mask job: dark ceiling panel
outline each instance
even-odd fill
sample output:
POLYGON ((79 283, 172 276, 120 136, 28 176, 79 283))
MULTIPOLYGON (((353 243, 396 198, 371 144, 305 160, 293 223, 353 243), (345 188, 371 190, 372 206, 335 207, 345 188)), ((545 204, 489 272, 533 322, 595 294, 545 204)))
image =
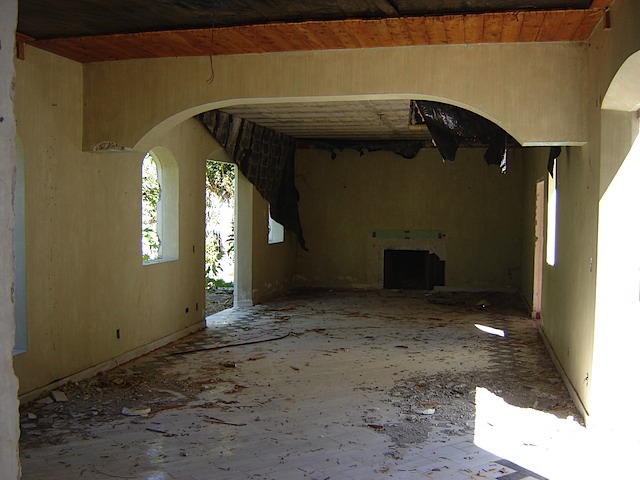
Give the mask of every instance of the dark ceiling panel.
POLYGON ((568 9, 586 9, 590 7, 591 0, 479 0, 433 0, 429 1, 419 0, 394 0, 401 15, 434 15, 468 13, 485 13, 511 11, 551 10, 568 9))
POLYGON ((395 10, 387 0, 351 0, 347 2, 336 0, 317 0, 309 2, 282 0, 156 0, 152 3, 147 0, 58 0, 20 0, 18 26, 20 32, 37 39, 62 38, 166 30, 172 30, 285 22, 355 18, 375 18, 398 15, 395 10))
POLYGON ((286 0, 153 0, 55 0, 19 0, 18 31, 38 40, 48 39, 158 31, 260 24, 279 22, 296 22, 322 20, 366 19, 405 16, 420 16, 525 10, 583 9, 590 6, 591 0, 528 0, 524 1, 502 0, 351 0, 347 1, 335 0, 296 1, 286 0))

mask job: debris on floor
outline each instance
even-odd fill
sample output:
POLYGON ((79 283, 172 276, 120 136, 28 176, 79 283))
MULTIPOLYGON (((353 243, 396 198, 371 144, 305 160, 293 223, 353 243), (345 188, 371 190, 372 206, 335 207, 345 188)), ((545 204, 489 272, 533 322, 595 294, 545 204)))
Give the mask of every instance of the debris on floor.
MULTIPOLYGON (((93 378, 65 385, 41 399, 21 406, 23 479, 86 478, 178 479, 183 478, 259 479, 276 478, 373 478, 381 473, 396 478, 436 478, 437 469, 460 473, 459 479, 485 468, 488 478, 500 478, 494 473, 506 465, 504 460, 473 445, 477 389, 487 389, 511 405, 550 413, 560 418, 579 417, 533 325, 516 296, 490 293, 439 293, 427 296, 417 291, 342 292, 312 290, 281 298, 268 305, 220 311, 206 329, 93 378), (504 337, 491 335, 476 328, 477 323, 506 332, 504 337), (492 307, 478 309, 478 301, 492 307), (455 463, 447 458, 456 452, 455 463)), ((524 472, 521 477, 542 478, 514 464, 507 472, 524 472)))

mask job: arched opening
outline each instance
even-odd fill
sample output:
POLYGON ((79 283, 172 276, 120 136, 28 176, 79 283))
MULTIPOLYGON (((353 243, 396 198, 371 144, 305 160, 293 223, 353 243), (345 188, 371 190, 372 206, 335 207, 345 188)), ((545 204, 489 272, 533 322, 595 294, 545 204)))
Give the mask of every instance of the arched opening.
MULTIPOLYGON (((257 113, 262 118, 261 125, 270 118, 282 128, 284 124, 294 129, 284 131, 294 142, 298 151, 313 151, 316 147, 304 128, 311 124, 316 129, 311 136, 322 141, 328 135, 334 138, 353 138, 370 152, 377 151, 371 144, 381 140, 379 132, 388 132, 386 140, 404 142, 401 150, 389 150, 407 158, 426 148, 438 161, 442 158, 453 160, 453 156, 443 154, 441 149, 434 149, 427 125, 411 121, 411 110, 414 98, 423 99, 428 97, 405 94, 385 94, 335 97, 316 97, 247 99, 232 99, 191 108, 172 117, 157 125, 138 142, 137 148, 153 144, 161 133, 187 115, 199 115, 204 112, 223 111, 247 120, 257 113), (354 115, 354 111, 361 112, 355 115, 357 126, 367 126, 366 133, 354 134, 357 128, 339 115, 354 115), (408 155, 404 148, 412 139, 417 146, 408 155), (312 118, 313 122, 305 121, 300 118, 312 118)), ((301 263, 295 260, 288 261, 289 279, 270 280, 265 272, 273 268, 275 259, 265 260, 264 254, 270 256, 269 251, 255 253, 256 244, 261 244, 264 230, 264 243, 274 251, 287 249, 287 240, 300 240, 299 231, 289 225, 283 225, 294 235, 285 235, 285 242, 275 242, 268 235, 276 231, 269 217, 283 224, 273 213, 274 206, 295 204, 295 200, 270 199, 257 187, 260 196, 267 201, 266 206, 256 204, 255 186, 261 183, 254 178, 249 181, 245 175, 239 174, 237 178, 236 194, 235 245, 234 306, 253 305, 255 295, 261 296, 260 288, 274 292, 304 280, 296 269, 301 263), (256 284, 256 278, 262 274, 264 281, 256 284), (256 272, 256 262, 264 263, 256 272)), ((493 175, 506 169, 506 151, 519 144, 519 140, 513 137, 496 122, 478 109, 453 100, 433 97, 423 101, 457 109, 464 114, 463 119, 474 118, 493 128, 501 134, 497 142, 492 134, 480 139, 471 127, 471 132, 461 132, 457 140, 461 149, 473 147, 475 151, 470 155, 468 150, 460 156, 462 164, 468 158, 479 159, 483 163, 499 165, 499 169, 486 169, 493 175), (488 161, 490 151, 494 160, 488 161)), ((223 157, 222 161, 243 162, 231 156, 226 144, 229 133, 225 131, 221 136, 214 135, 215 129, 210 129, 213 137, 222 147, 208 158, 223 157)), ((510 289, 517 288, 513 274, 492 275, 485 286, 494 286, 498 283, 507 284, 510 289)), ((372 285, 371 275, 365 274, 358 279, 352 274, 340 276, 352 286, 372 285)), ((250 137, 243 151, 265 151, 250 137)), ((423 225, 409 227, 419 232, 436 232, 425 221, 423 225)), ((252 169, 264 172, 271 171, 270 166, 253 164, 252 169)), ((495 262, 483 259, 489 270, 496 270, 495 262)), ((517 255, 512 254, 514 265, 508 268, 514 272, 517 255)), ((474 264, 478 264, 482 255, 477 255, 474 264)), ((367 264, 359 267, 362 271, 368 270, 367 264)), ((336 149, 351 148, 340 144, 336 149)), ((306 212, 313 218, 318 217, 312 212, 306 212)))
POLYGON ((150 150, 143 158, 141 169, 141 195, 142 199, 141 232, 141 247, 143 264, 174 260, 178 259, 178 167, 174 157, 168 149, 161 147, 157 147, 150 150))

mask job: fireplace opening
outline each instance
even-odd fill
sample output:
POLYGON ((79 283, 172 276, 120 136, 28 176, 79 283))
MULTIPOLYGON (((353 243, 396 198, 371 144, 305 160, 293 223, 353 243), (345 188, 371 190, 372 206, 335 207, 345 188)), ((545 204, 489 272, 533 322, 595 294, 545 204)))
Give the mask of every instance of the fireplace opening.
POLYGON ((440 260, 438 256, 428 251, 416 250, 384 250, 384 289, 402 289, 431 290, 436 286, 444 286, 444 266, 445 262, 440 260))

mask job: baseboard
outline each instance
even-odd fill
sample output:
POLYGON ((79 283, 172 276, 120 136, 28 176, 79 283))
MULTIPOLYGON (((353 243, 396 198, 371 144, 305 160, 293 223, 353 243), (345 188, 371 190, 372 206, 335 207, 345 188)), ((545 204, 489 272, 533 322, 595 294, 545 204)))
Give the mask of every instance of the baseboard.
POLYGON ((61 386, 67 383, 80 381, 94 376, 100 372, 108 371, 134 359, 205 328, 205 323, 203 319, 197 323, 165 337, 122 354, 118 356, 94 366, 31 391, 23 394, 18 397, 21 404, 26 403, 38 398, 44 394, 61 386))
POLYGON ((582 417, 586 426, 589 421, 589 414, 580 397, 563 368, 544 331, 540 322, 536 320, 537 329, 552 360, 555 366, 557 371, 560 375, 562 380, 566 387, 574 404, 582 417))
POLYGON ((440 292, 447 293, 459 292, 468 293, 505 293, 512 294, 519 293, 517 289, 509 287, 487 287, 483 288, 473 287, 466 287, 444 286, 434 286, 433 290, 429 291, 432 293, 436 293, 440 292))

